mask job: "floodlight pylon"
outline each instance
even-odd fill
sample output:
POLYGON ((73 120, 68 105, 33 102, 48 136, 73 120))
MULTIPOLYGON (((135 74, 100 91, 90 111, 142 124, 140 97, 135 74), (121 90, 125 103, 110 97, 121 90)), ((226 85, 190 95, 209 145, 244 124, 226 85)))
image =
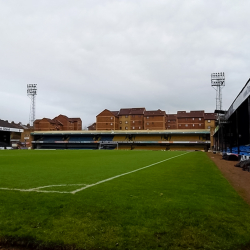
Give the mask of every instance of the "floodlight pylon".
POLYGON ((29 120, 30 126, 33 126, 33 124, 35 120, 36 107, 35 102, 36 99, 35 98, 37 94, 37 84, 27 84, 27 96, 30 97, 31 101, 30 106, 30 111, 29 120))
POLYGON ((222 89, 225 85, 225 76, 224 72, 219 72, 221 73, 212 73, 211 76, 211 85, 216 91, 216 110, 222 110, 222 89))

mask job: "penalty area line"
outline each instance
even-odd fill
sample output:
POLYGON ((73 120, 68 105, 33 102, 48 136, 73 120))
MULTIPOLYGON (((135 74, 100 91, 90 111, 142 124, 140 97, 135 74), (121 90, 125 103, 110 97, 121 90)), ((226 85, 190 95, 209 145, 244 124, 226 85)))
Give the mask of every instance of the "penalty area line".
POLYGON ((112 177, 109 178, 95 183, 93 184, 87 185, 84 187, 78 189, 71 192, 69 193, 74 194, 88 188, 104 183, 123 176, 136 172, 150 167, 161 163, 167 161, 184 155, 189 153, 191 152, 187 152, 183 154, 182 154, 169 158, 166 159, 149 165, 132 171, 125 173, 112 177))

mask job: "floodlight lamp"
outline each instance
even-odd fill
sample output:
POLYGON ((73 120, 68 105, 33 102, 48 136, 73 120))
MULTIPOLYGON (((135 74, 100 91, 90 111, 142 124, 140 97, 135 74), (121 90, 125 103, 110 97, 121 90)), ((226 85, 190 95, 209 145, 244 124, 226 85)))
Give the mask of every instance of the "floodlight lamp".
POLYGON ((37 84, 27 84, 27 95, 37 95, 37 84))
POLYGON ((212 73, 211 76, 211 86, 225 86, 225 77, 224 72, 219 72, 221 73, 212 73))

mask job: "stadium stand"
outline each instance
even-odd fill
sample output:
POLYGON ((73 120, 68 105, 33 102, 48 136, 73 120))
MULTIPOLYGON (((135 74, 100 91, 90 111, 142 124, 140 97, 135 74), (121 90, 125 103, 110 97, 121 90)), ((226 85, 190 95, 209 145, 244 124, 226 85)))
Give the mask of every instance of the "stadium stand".
POLYGON ((94 140, 93 136, 70 136, 68 141, 70 142, 68 143, 75 141, 79 142, 82 141, 92 141, 90 142, 94 141, 94 140))
POLYGON ((126 135, 114 135, 113 141, 125 141, 126 139, 126 135))
POLYGON ((63 141, 63 138, 61 137, 51 137, 47 136, 43 138, 43 141, 46 142, 63 141))
POLYGON ((113 141, 114 136, 112 135, 102 135, 100 139, 100 141, 113 141))
POLYGON ((162 136, 160 135, 136 135, 136 137, 135 141, 160 141, 162 140, 162 136))
POLYGON ((205 130, 187 131, 189 130, 182 131, 178 130, 152 131, 136 131, 132 130, 128 131, 82 131, 78 132, 64 131, 60 131, 41 132, 37 131, 33 133, 34 139, 32 143, 34 149, 53 148, 53 144, 55 149, 113 149, 136 150, 178 150, 182 149, 195 150, 208 150, 210 143, 208 139, 210 135, 209 129, 205 130))

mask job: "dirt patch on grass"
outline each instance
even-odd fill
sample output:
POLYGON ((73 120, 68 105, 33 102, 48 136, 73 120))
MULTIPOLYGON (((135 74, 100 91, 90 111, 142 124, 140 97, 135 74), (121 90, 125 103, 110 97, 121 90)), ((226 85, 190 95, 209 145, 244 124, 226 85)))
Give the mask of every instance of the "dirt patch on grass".
POLYGON ((242 168, 234 167, 234 165, 238 162, 236 161, 229 161, 222 159, 222 155, 219 154, 207 153, 208 157, 216 164, 224 176, 230 183, 234 188, 243 198, 250 206, 250 172, 244 171, 243 172, 242 168))

